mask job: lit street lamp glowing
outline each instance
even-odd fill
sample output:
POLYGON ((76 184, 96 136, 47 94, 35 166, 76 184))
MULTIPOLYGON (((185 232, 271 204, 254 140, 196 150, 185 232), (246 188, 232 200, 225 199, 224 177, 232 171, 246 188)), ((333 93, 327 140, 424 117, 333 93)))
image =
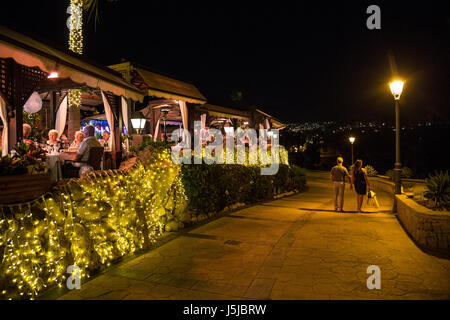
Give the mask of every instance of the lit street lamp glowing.
POLYGON ((395 100, 399 100, 403 90, 404 82, 405 81, 397 80, 395 81, 394 81, 389 84, 391 91, 392 95, 393 95, 395 100))
POLYGON ((349 140, 351 144, 351 154, 352 166, 354 162, 353 148, 353 144, 355 141, 355 137, 349 137, 349 140))
MULTIPOLYGON (((395 80, 389 84, 391 92, 394 97, 395 103, 395 148, 396 152, 395 153, 394 176, 394 194, 401 194, 401 173, 400 150, 400 128, 399 103, 400 97, 402 93, 404 85, 404 81, 399 80, 395 80)), ((396 200, 394 197, 394 206, 393 211, 397 213, 397 207, 396 200)))

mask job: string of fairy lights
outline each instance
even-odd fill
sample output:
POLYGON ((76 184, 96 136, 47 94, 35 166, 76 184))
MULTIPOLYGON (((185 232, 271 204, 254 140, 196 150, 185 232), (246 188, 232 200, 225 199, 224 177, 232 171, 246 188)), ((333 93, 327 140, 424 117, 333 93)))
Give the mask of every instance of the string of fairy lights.
MULTIPOLYGON (((79 266, 81 278, 89 277, 119 258, 145 248, 161 236, 170 221, 181 222, 180 218, 187 206, 187 200, 182 183, 181 166, 172 164, 170 150, 164 149, 157 152, 147 149, 139 155, 140 162, 128 170, 102 171, 94 172, 83 179, 71 180, 68 184, 55 188, 52 192, 30 202, 0 206, 0 293, 0 297, 5 299, 20 298, 32 299, 48 288, 57 285, 62 286, 69 275, 66 271, 69 265, 79 266)), ((280 147, 280 163, 287 163, 287 153, 280 147)), ((247 166, 250 156, 246 150, 247 166)))
POLYGON ((157 239, 164 231, 165 224, 170 219, 177 221, 177 212, 183 212, 187 204, 181 180, 180 167, 170 163, 170 152, 167 151, 155 158, 153 163, 149 164, 140 163, 127 172, 117 171, 102 172, 81 180, 76 180, 34 201, 20 204, 0 206, 0 247, 2 253, 0 271, 0 296, 5 299, 18 298, 33 298, 50 287, 57 285, 62 286, 69 275, 66 271, 68 266, 75 265, 79 267, 81 277, 88 277, 102 268, 109 266, 112 261, 146 247, 157 239))
MULTIPOLYGON (((69 49, 73 52, 80 54, 84 53, 83 52, 83 4, 84 0, 71 0, 70 2, 71 14, 69 18, 69 49)), ((77 89, 71 89, 69 92, 69 106, 76 108, 81 107, 81 90, 77 89)))

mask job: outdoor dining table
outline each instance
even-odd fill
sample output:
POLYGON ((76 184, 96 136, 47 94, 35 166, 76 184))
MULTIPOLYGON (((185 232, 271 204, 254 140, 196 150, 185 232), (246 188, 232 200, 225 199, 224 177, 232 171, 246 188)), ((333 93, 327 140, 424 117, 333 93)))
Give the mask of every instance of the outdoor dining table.
POLYGON ((68 149, 70 150, 65 150, 59 154, 59 158, 62 163, 64 164, 65 161, 71 161, 75 160, 77 154, 77 150, 73 149, 74 150, 68 149))

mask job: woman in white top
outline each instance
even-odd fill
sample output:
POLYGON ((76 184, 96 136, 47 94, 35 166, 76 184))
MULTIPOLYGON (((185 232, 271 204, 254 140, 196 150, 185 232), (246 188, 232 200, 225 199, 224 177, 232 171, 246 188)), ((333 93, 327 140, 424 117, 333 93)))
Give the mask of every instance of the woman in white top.
POLYGON ((59 134, 58 131, 53 129, 54 130, 50 130, 48 134, 49 139, 47 142, 47 149, 49 152, 53 151, 55 152, 59 150, 61 146, 60 142, 58 139, 59 134))
POLYGON ((81 131, 77 131, 75 134, 75 138, 71 145, 70 144, 70 149, 78 149, 80 145, 84 139, 85 137, 83 132, 81 131))

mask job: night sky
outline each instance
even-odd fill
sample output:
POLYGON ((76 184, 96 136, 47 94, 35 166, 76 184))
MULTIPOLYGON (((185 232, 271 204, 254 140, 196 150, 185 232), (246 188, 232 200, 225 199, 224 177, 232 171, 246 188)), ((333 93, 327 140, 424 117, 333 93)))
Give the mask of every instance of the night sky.
MULTIPOLYGON (((415 3, 408 1, 373 2, 355 1, 312 2, 308 5, 301 1, 242 2, 225 1, 193 2, 119 0, 114 3, 100 1, 100 21, 95 30, 93 22, 87 23, 86 13, 84 21, 85 56, 105 65, 119 62, 123 58, 132 60, 164 73, 195 84, 211 103, 230 106, 230 93, 234 90, 243 91, 245 103, 257 105, 261 109, 286 122, 313 120, 394 120, 393 100, 387 85, 392 73, 388 56, 392 57, 400 76, 407 81, 401 102, 403 120, 421 120, 427 118, 449 118, 450 66, 450 14, 445 8, 445 2, 423 1, 415 3), (366 7, 375 3, 381 7, 381 30, 367 30, 366 25, 366 7)), ((0 23, 21 32, 35 36, 48 42, 67 47, 68 31, 66 26, 68 1, 18 1, 8 1, 8 9, 3 5, 0 23)))

